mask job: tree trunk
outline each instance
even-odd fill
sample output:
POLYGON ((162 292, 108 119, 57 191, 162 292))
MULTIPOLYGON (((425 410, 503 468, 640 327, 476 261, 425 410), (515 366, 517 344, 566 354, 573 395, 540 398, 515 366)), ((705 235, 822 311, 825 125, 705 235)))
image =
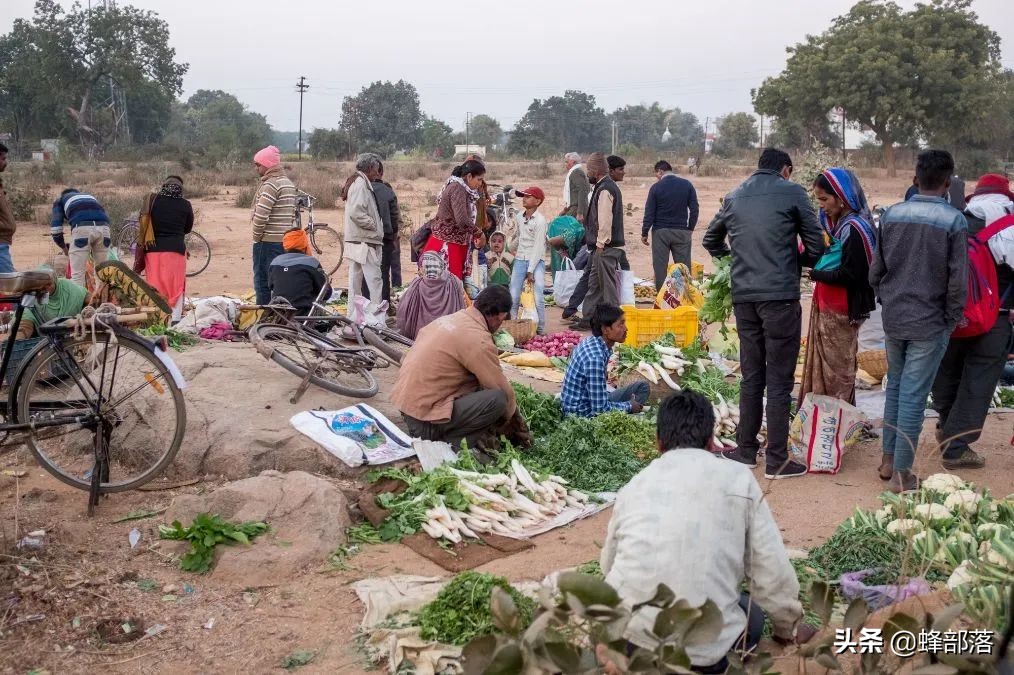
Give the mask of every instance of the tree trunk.
POLYGON ((894 179, 897 175, 897 170, 895 164, 895 149, 893 139, 887 138, 882 141, 883 157, 887 172, 887 176, 894 179))

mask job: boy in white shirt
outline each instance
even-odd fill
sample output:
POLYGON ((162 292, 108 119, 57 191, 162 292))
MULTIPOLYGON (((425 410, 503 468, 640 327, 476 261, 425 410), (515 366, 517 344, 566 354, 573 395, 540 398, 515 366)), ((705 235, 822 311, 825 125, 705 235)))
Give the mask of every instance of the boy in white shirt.
POLYGON ((534 282, 538 320, 537 334, 545 334, 545 310, 544 297, 545 275, 545 258, 547 243, 547 221, 538 209, 545 199, 545 195, 542 189, 534 186, 515 192, 523 200, 524 212, 517 215, 518 245, 513 264, 510 288, 513 303, 511 318, 517 318, 521 294, 526 283, 534 282))

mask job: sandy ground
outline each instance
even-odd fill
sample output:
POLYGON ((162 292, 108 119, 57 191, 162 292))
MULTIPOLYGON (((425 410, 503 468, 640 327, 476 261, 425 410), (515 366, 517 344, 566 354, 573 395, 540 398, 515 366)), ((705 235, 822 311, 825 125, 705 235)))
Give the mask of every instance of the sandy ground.
MULTIPOLYGON (((35 465, 28 453, 0 449, 1 468, 29 472, 21 479, 0 475, 0 519, 3 553, 11 553, 15 536, 41 527, 48 532, 40 573, 32 577, 32 607, 45 607, 45 617, 25 622, 27 606, 20 606, 8 592, 18 568, 0 565, 0 672, 22 673, 38 668, 54 672, 87 672, 102 669, 118 672, 278 672, 283 657, 298 649, 315 650, 318 656, 303 672, 361 672, 365 665, 354 641, 362 610, 349 584, 358 578, 404 573, 443 576, 443 570, 399 545, 373 545, 349 561, 347 571, 309 571, 255 592, 217 586, 201 577, 182 573, 163 558, 157 547, 131 551, 126 537, 137 526, 149 541, 155 539, 158 519, 111 524, 133 509, 167 507, 174 493, 210 490, 215 480, 168 492, 131 492, 105 499, 92 519, 85 515, 86 496, 55 481, 35 465), (122 646, 99 646, 91 629, 99 619, 133 616, 168 627, 160 636, 122 646), (175 601, 162 600, 162 585, 193 586, 175 601), (153 579, 157 588, 149 593, 138 589, 135 579, 153 579), (215 618, 213 629, 202 627, 215 618)), ((880 448, 868 443, 850 451, 839 474, 766 484, 768 499, 789 547, 806 548, 824 539, 856 506, 873 507, 884 485, 875 474, 880 448)), ((214 254, 210 268, 191 283, 191 294, 239 293, 250 290, 248 211, 232 207, 232 197, 223 195, 198 201, 199 230, 210 240, 214 254)), ((535 549, 490 563, 481 569, 518 581, 542 579, 548 572, 597 558, 608 520, 608 512, 537 538, 535 549)), ((1014 492, 1014 455, 1010 451, 1012 416, 992 416, 978 448, 987 458, 988 469, 964 475, 999 494, 1014 492)), ((739 177, 695 179, 702 206, 701 225, 694 237, 697 244, 721 197, 738 183, 739 177)), ((24 225, 15 243, 15 260, 19 267, 41 261, 48 255, 45 227, 24 225)), ((416 224, 429 209, 424 200, 438 185, 419 179, 394 185, 416 224)), ((639 243, 639 214, 628 223, 628 251, 635 274, 650 276, 650 252, 639 243)), ((891 203, 904 186, 874 177, 865 183, 872 202, 891 203)), ((651 178, 630 178, 622 185, 626 201, 642 206, 651 178)), ((541 182, 548 195, 547 214, 557 211, 562 174, 541 182)), ((917 469, 925 474, 940 470, 931 448, 922 448, 917 469)), ((274 417, 280 429, 297 408, 284 402, 263 413, 274 417)), ((384 373, 374 404, 384 410, 394 373, 384 373)), ((222 408, 205 414, 229 415, 229 406, 244 405, 229 389, 225 380, 222 408)), ((530 184, 519 176, 489 176, 489 181, 530 184)), ((320 220, 341 223, 339 211, 324 211, 320 220)), ((354 495, 355 483, 335 478, 344 491, 354 495)), ((550 328, 559 325, 559 309, 549 309, 550 328)), ((698 246, 694 258, 706 259, 698 246)))

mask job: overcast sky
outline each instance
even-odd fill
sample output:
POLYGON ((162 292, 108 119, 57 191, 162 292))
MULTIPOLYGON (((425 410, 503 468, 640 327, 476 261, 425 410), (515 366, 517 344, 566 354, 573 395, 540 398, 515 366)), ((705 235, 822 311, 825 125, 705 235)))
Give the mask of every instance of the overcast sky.
MULTIPOLYGON (((607 112, 621 105, 656 102, 695 113, 702 119, 740 110, 752 111, 749 90, 784 67, 787 47, 827 28, 831 19, 848 11, 852 0, 775 0, 763 3, 752 0, 629 0, 620 2, 552 0, 446 2, 426 0, 133 0, 133 5, 155 10, 168 22, 178 59, 191 64, 184 82, 184 98, 199 89, 221 89, 232 93, 281 131, 298 129, 298 98, 294 85, 302 74, 311 86, 304 101, 304 129, 336 126, 341 99, 373 81, 405 79, 417 86, 423 110, 461 130, 467 112, 492 114, 508 130, 523 115, 533 98, 546 98, 570 88, 590 92, 607 112)), ((1014 68, 1014 12, 1011 0, 975 0, 973 8, 1003 40, 1003 64, 1014 68)), ((0 30, 8 32, 15 17, 31 17, 35 0, 1 0, 0 30)), ((900 0, 906 8, 916 3, 900 0)))

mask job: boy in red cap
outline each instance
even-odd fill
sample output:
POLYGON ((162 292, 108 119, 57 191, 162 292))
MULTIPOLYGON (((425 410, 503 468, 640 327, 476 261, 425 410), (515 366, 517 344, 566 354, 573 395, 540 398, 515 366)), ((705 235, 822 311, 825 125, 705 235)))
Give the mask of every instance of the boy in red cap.
POLYGON ((518 243, 513 262, 510 289, 513 302, 511 317, 517 318, 520 297, 526 282, 534 284, 538 321, 537 332, 543 335, 545 331, 545 313, 544 296, 545 274, 545 258, 547 247, 547 221, 538 209, 546 198, 542 188, 533 186, 515 192, 523 200, 524 212, 517 215, 518 243))

